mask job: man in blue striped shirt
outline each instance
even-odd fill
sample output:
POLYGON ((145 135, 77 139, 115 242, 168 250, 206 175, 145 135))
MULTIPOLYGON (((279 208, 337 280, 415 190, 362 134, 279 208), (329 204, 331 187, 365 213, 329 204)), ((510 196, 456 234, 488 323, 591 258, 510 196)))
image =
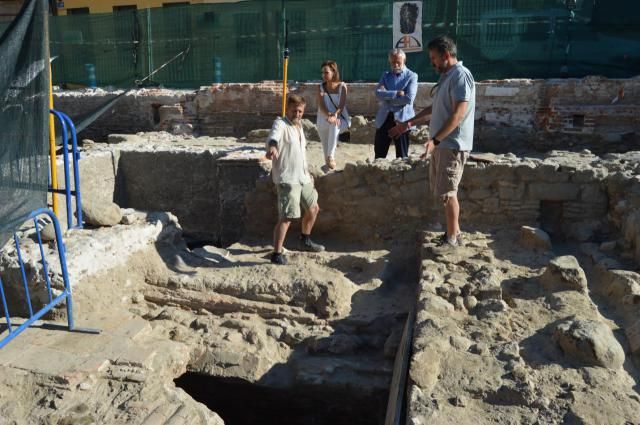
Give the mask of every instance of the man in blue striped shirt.
POLYGON ((394 138, 389 137, 388 132, 398 123, 406 121, 415 115, 413 103, 417 93, 417 85, 418 79, 417 74, 406 67, 406 55, 402 49, 393 49, 389 53, 390 70, 383 73, 376 88, 376 95, 380 105, 376 117, 376 129, 374 149, 376 158, 386 158, 391 141, 394 141, 397 158, 408 158, 409 142, 409 132, 406 131, 394 138))

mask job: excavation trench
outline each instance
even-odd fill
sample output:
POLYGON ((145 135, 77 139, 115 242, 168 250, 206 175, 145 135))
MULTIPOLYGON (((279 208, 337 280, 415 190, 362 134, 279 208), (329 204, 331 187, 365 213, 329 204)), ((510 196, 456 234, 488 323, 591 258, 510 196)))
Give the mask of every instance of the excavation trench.
MULTIPOLYGON (((69 233, 70 269, 79 276, 75 296, 83 319, 122 314, 139 319, 142 336, 132 335, 132 359, 112 358, 104 378, 115 388, 116 377, 128 387, 159 388, 171 381, 230 424, 380 424, 384 419, 394 365, 407 313, 415 307, 417 319, 407 389, 407 416, 416 423, 431 423, 446 416, 450 423, 490 422, 531 423, 537 414, 543 423, 560 423, 567 418, 587 418, 583 423, 602 423, 589 407, 600 397, 617 412, 601 411, 629 421, 640 406, 637 395, 637 342, 627 330, 636 325, 640 294, 637 274, 640 195, 637 162, 628 160, 634 153, 603 158, 587 153, 552 153, 543 157, 477 156, 468 163, 460 192, 465 236, 462 249, 447 253, 435 243, 441 206, 427 191, 427 168, 422 160, 354 162, 367 155, 361 146, 343 146, 339 172, 324 173, 320 146, 310 142, 309 155, 322 210, 313 235, 328 251, 314 255, 296 250, 297 228, 292 227, 286 244, 290 265, 278 268, 269 263, 271 229, 276 219, 275 194, 259 144, 242 144, 233 139, 162 140, 163 135, 149 134, 114 146, 94 146, 82 157, 83 193, 88 203, 117 204, 124 209, 119 225, 69 233), (586 366, 558 347, 572 316, 616 328, 615 340, 621 345, 612 364, 586 366), (544 277, 546 270, 557 266, 559 273, 579 274, 579 264, 556 259, 565 247, 582 260, 591 262, 588 287, 558 290, 556 275, 544 277), (100 251, 105 274, 91 274, 89 245, 100 251), (598 311, 606 303, 617 311, 615 325, 603 319, 598 311), (130 242, 143 233, 149 237, 137 245, 130 242), (123 264, 107 263, 118 256, 126 260, 123 264), (545 237, 534 228, 546 229, 551 237, 545 237), (106 294, 100 304, 95 300, 98 293, 106 294), (610 394, 625 394, 612 401, 610 394)), ((140 418, 164 417, 168 423, 182 408, 159 403, 155 410, 140 412, 140 418)), ((110 399, 123 415, 143 408, 110 399)), ((180 399, 181 405, 200 412, 189 400, 180 399)))
POLYGON ((338 389, 313 386, 283 389, 264 387, 233 378, 218 378, 192 373, 188 373, 175 380, 176 385, 189 393, 192 397, 220 415, 227 425, 251 425, 255 424, 274 425, 297 425, 301 424, 318 425, 362 425, 383 424, 388 393, 384 391, 366 395, 362 393, 363 389, 338 389))
MULTIPOLYGON (((583 80, 479 82, 475 148, 506 154, 473 155, 466 166, 459 194, 465 239, 461 250, 446 252, 434 242, 441 230, 441 203, 429 194, 427 163, 418 159, 427 134, 422 127, 406 161, 368 161, 375 125, 361 117, 353 121, 352 142, 339 146, 337 172, 327 173, 317 134, 307 125, 309 163, 322 208, 312 236, 329 248, 319 255, 295 250, 298 228, 293 227, 285 244, 291 264, 279 269, 269 264, 270 236, 277 217, 274 187, 269 178, 269 164, 261 161, 267 131, 251 132, 246 139, 180 136, 165 133, 107 134, 157 128, 188 133, 245 135, 248 130, 271 125, 273 117, 273 84, 232 85, 192 92, 147 91, 125 96, 117 112, 96 123, 89 136, 110 143, 86 143, 81 162, 83 200, 92 212, 124 211, 66 236, 78 323, 103 329, 102 334, 91 339, 61 332, 35 336, 0 352, 0 366, 6 385, 0 385, 0 417, 17 423, 222 424, 215 411, 229 424, 382 424, 405 317, 415 308, 416 318, 407 386, 407 423, 447 425, 473 423, 566 424, 639 423, 637 358, 640 347, 640 180, 640 155, 637 150, 637 106, 625 100, 610 102, 623 83, 631 100, 636 82, 588 78, 583 80), (581 263, 559 254, 562 242, 581 263), (573 347, 602 347, 590 357, 573 347), (579 332, 591 332, 588 342, 578 342, 579 332)), ((59 93, 55 105, 73 116, 108 95, 59 93)), ((350 84, 350 105, 373 117, 376 108, 373 84, 350 84)), ((21 280, 11 253, 2 256, 2 268, 21 280)), ((316 85, 300 83, 295 90, 313 100, 316 85)), ((419 98, 429 99, 430 85, 421 85, 419 98)), ((29 282, 35 294, 43 282, 29 282)), ((26 260, 36 270, 39 262, 26 260)))

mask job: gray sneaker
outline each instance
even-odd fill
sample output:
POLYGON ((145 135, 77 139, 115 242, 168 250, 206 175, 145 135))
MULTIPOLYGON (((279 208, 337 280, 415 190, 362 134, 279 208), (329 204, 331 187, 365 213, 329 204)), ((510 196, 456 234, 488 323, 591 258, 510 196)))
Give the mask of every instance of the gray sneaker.
POLYGON ((300 238, 299 243, 299 247, 301 251, 316 252, 321 252, 325 250, 325 247, 312 241, 311 238, 300 238))
POLYGON ((462 246, 463 244, 463 234, 461 231, 457 236, 455 242, 452 242, 448 237, 446 233, 444 233, 438 237, 433 239, 432 238, 432 242, 436 244, 438 246, 442 246, 446 245, 451 246, 462 246))
POLYGON ((285 256, 284 257, 284 253, 278 253, 274 252, 271 254, 270 261, 271 263, 281 265, 285 265, 288 263, 285 256))

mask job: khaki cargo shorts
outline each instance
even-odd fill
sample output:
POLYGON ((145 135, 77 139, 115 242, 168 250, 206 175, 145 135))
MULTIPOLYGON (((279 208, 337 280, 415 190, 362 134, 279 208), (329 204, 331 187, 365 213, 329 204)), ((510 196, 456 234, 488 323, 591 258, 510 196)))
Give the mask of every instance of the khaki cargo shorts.
POLYGON ((301 206, 305 211, 316 205, 318 198, 318 194, 314 187, 314 184, 311 182, 303 185, 299 184, 293 184, 281 183, 277 185, 278 205, 279 219, 293 219, 301 217, 301 206))
POLYGON ((429 173, 431 190, 435 196, 444 201, 448 198, 457 195, 458 187, 462 177, 464 166, 467 161, 469 155, 469 151, 460 151, 455 149, 441 148, 436 148, 433 152, 431 157, 429 173))

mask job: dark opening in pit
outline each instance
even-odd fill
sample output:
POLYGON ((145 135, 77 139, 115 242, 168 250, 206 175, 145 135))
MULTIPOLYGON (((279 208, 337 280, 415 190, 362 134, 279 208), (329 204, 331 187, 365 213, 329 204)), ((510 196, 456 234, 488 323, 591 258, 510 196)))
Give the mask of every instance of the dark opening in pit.
POLYGON ((183 237, 187 246, 191 251, 197 248, 201 248, 205 246, 219 246, 216 241, 198 238, 194 237, 190 237, 189 235, 183 235, 183 237))
POLYGON ((540 203, 540 224, 542 229, 547 232, 554 242, 561 242, 566 239, 563 228, 563 220, 564 202, 560 201, 554 201, 542 200, 540 203))
POLYGON ((364 389, 357 388, 349 389, 324 388, 319 386, 298 386, 286 389, 271 388, 249 383, 240 379, 212 377, 195 373, 186 373, 175 380, 176 385, 184 390, 196 400, 204 404, 222 418, 227 425, 376 425, 384 423, 385 412, 388 394, 385 390, 371 393, 364 389))

